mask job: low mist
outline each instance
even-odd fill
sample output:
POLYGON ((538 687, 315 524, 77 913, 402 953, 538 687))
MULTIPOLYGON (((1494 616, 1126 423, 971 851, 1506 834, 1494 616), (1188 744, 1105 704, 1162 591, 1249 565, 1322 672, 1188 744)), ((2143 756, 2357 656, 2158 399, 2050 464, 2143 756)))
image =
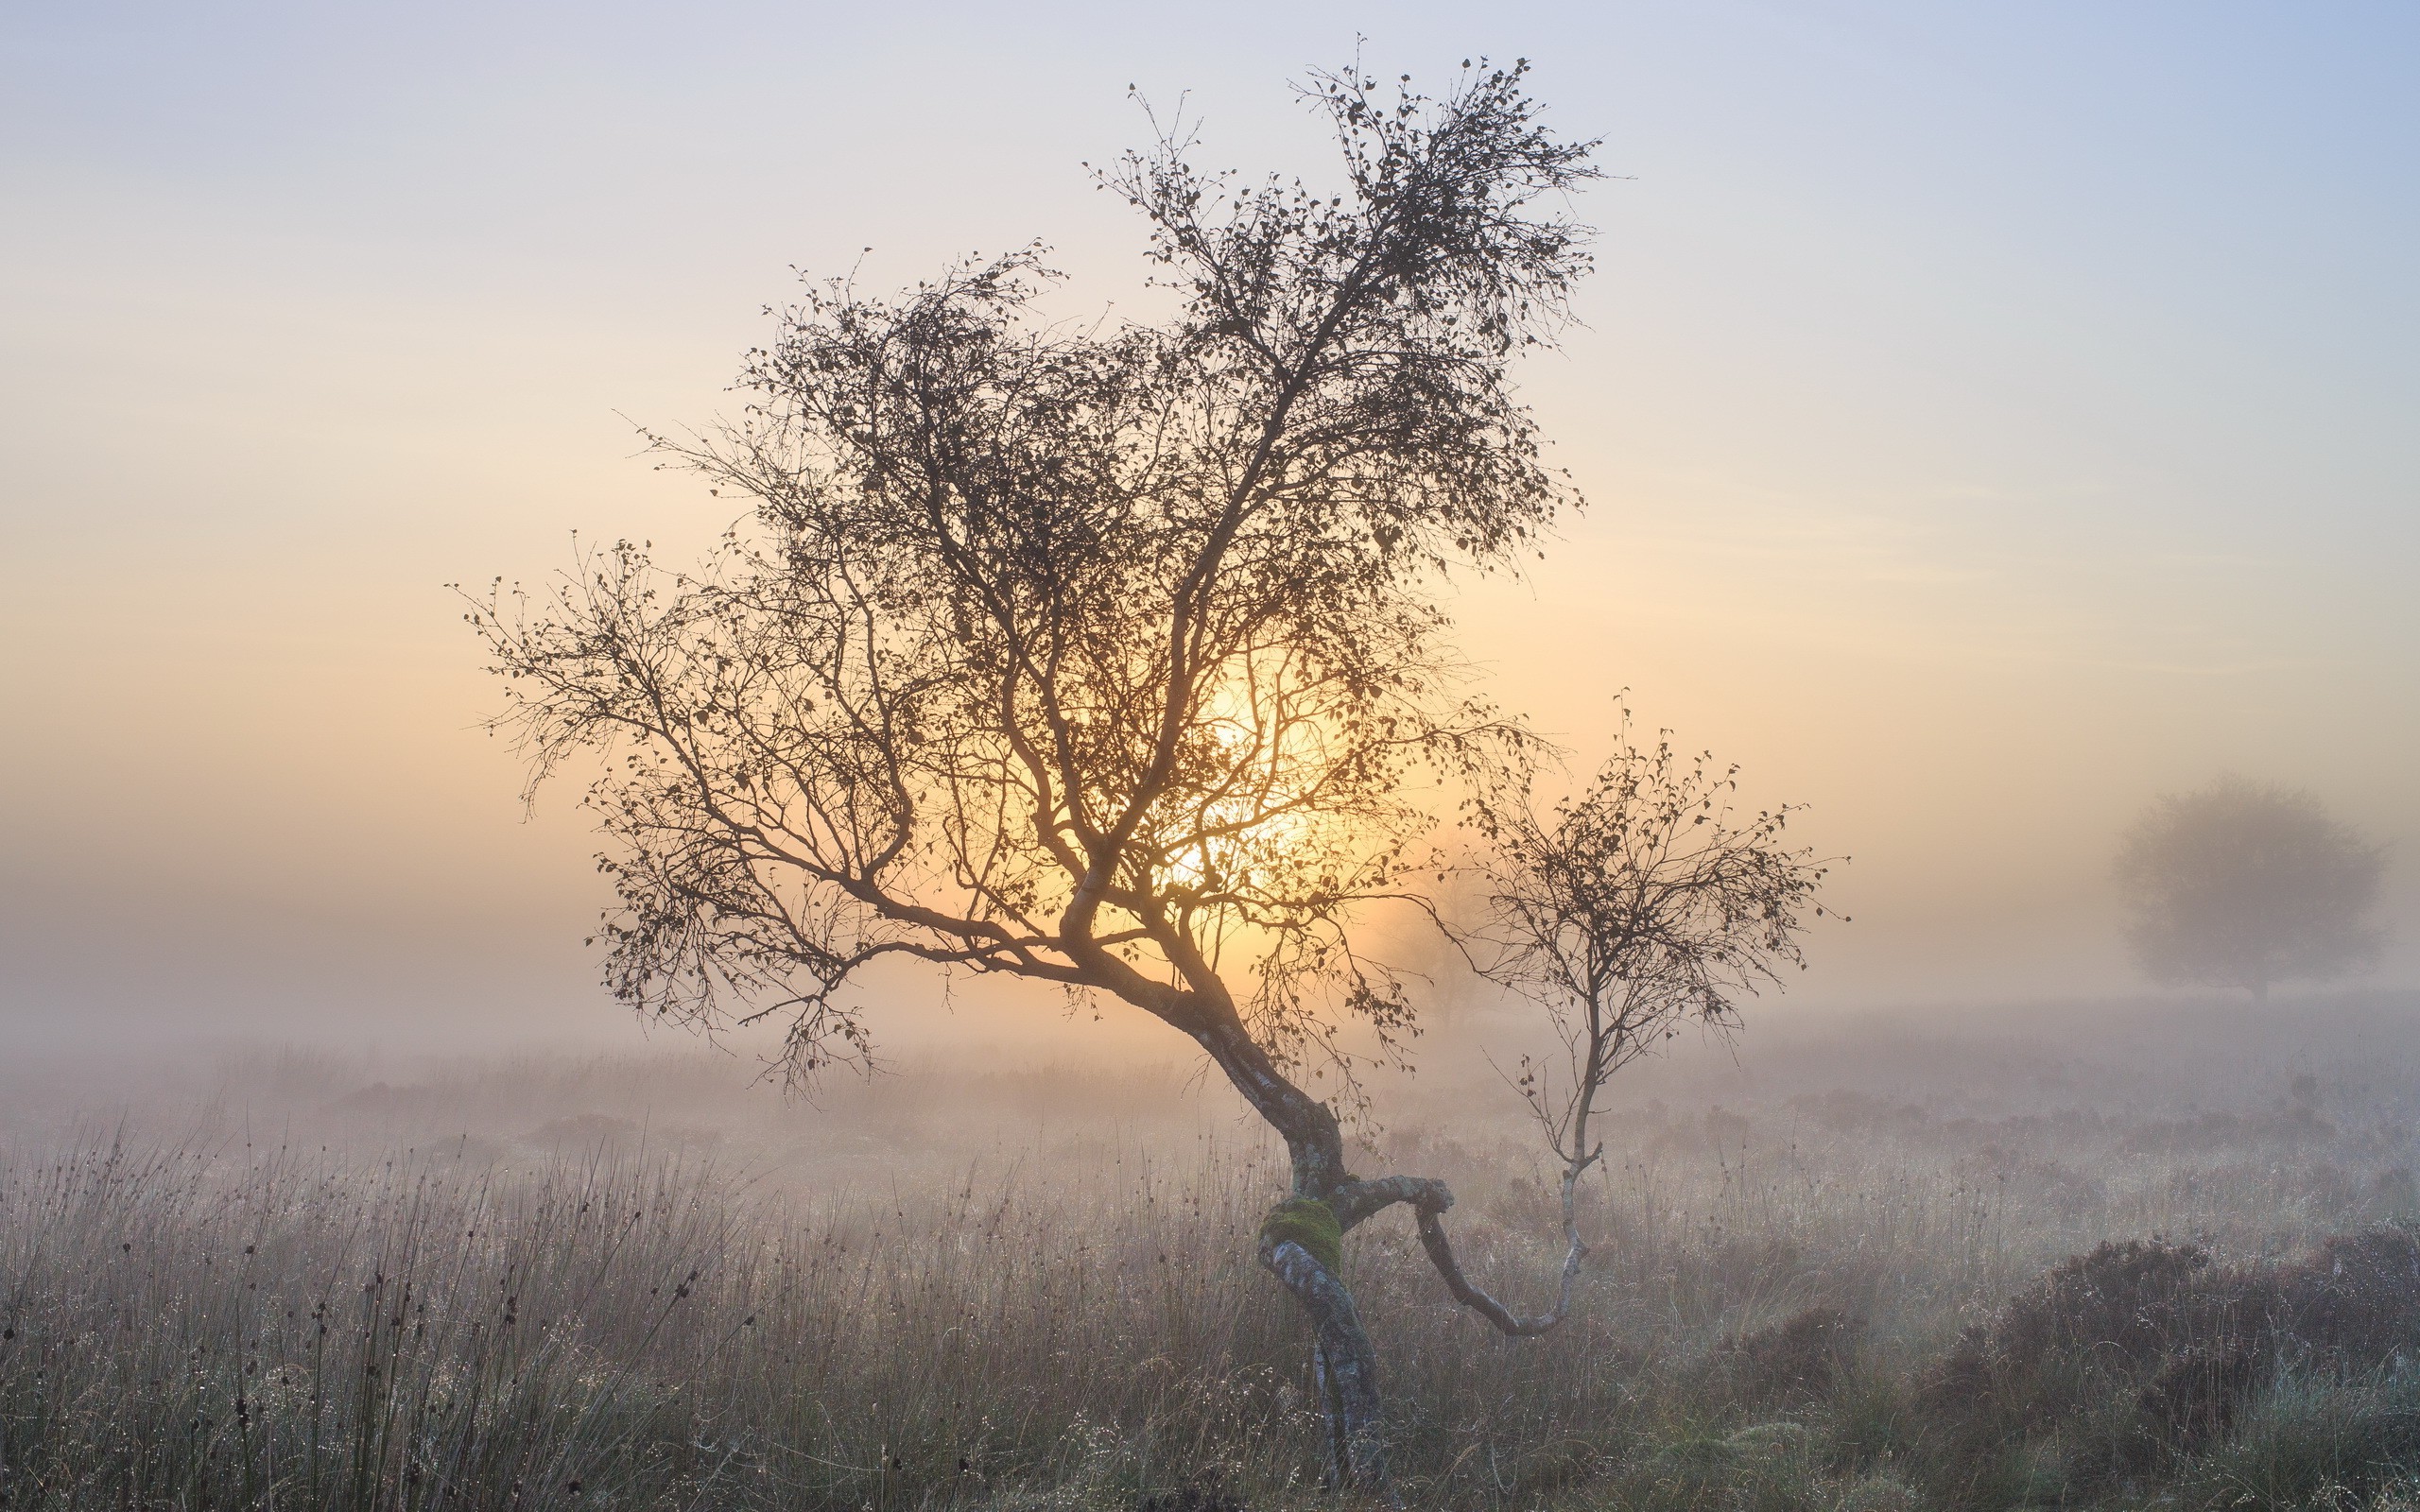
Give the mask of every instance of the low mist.
POLYGON ((0 22, 0 1512, 2420 1512, 2420 453, 2415 451, 2420 9, 2046 5, 1118 8, 250 6, 223 14, 137 0, 0 22))

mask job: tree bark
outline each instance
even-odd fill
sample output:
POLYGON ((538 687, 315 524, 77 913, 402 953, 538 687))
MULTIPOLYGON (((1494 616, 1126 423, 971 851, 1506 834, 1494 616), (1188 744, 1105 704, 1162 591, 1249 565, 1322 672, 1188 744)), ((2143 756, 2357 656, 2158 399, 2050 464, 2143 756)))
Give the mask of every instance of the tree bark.
POLYGON ((1343 1164, 1341 1127, 1332 1110, 1289 1082, 1232 1012, 1197 1033, 1195 1037, 1247 1102, 1285 1139, 1288 1148, 1293 1195, 1324 1199, 1350 1179, 1343 1164))
MULTIPOLYGON (((1341 1234, 1398 1202, 1415 1207, 1422 1245, 1456 1299, 1508 1335, 1523 1337, 1545 1333, 1562 1322, 1569 1305, 1572 1280, 1584 1250, 1572 1228, 1572 1179, 1565 1179, 1565 1222, 1570 1240, 1557 1306, 1547 1314, 1521 1317, 1468 1280, 1452 1250, 1440 1217, 1455 1201, 1448 1184, 1436 1178, 1399 1175, 1365 1180, 1353 1177, 1344 1169, 1340 1126, 1332 1110, 1293 1085, 1236 1021, 1203 1028, 1195 1035, 1239 1092, 1288 1143, 1293 1195, 1323 1201, 1335 1216, 1341 1234)), ((1374 1347, 1344 1281, 1299 1243, 1264 1234, 1258 1259, 1292 1294, 1314 1326, 1313 1369, 1327 1441, 1325 1477, 1331 1488, 1351 1488, 1391 1497, 1392 1492, 1374 1347)))
POLYGON ((1289 1240, 1262 1246, 1260 1259, 1296 1298, 1314 1322, 1314 1373, 1328 1437, 1327 1483, 1332 1489, 1354 1488, 1385 1493, 1391 1486, 1374 1349, 1350 1294, 1341 1281, 1299 1244, 1289 1240))

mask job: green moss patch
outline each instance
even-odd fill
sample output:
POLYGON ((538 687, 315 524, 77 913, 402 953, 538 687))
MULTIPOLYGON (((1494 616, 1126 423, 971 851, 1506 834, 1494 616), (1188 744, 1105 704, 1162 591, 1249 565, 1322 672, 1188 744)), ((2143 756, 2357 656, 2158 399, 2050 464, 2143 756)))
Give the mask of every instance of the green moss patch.
POLYGON ((1262 1243, 1272 1246, 1291 1240, 1334 1276, 1341 1276, 1341 1227, 1333 1210, 1321 1199, 1296 1196, 1281 1201, 1270 1211, 1261 1228, 1262 1243))

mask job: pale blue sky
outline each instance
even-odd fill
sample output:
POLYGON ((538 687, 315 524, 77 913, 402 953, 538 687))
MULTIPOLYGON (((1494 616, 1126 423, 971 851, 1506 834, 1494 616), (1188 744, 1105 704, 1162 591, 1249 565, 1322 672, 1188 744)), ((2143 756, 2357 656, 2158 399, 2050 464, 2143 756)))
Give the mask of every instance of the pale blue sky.
POLYGON ((1189 90, 1214 162, 1323 173, 1322 146, 1284 83, 1366 37, 1372 65, 1443 80, 1466 54, 1528 55, 1559 125, 1603 137, 1602 266, 1565 352, 1530 369, 1529 390, 1594 506, 1530 584, 1474 595, 1471 638, 1510 697, 1591 755, 1610 694, 1747 764, 1763 795, 1814 801, 1811 834, 1859 858, 1841 886, 1858 924, 1820 945, 1808 997, 1985 997, 2123 987, 2102 878, 2111 833, 2148 796, 2231 768, 2303 783, 2401 845, 2393 982, 2419 977, 2420 679, 2420 10, 2404 4, 1625 4, 1465 8, 1304 3, 1218 8, 735 5, 23 6, 0 26, 0 527, 7 531, 5 822, 9 1015, 47 1019, 151 1002, 195 1025, 334 1008, 610 1022, 579 945, 596 895, 566 801, 519 824, 510 756, 465 728, 493 697, 440 583, 555 566, 572 527, 685 540, 720 525, 718 508, 632 460, 628 423, 705 421, 793 265, 899 283, 963 251, 1049 239, 1078 310, 1135 299, 1137 229, 1080 168, 1139 139, 1130 81, 1165 104, 1189 90))

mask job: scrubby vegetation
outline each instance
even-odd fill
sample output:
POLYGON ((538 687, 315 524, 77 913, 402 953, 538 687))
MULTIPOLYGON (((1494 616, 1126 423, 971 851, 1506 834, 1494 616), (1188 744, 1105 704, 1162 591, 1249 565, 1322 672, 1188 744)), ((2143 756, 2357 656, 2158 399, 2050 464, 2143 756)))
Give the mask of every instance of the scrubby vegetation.
MULTIPOLYGON (((1284 1152, 1173 1073, 927 1074, 806 1108, 735 1094, 726 1066, 666 1059, 386 1074, 331 1061, 249 1068, 203 1103, 60 1138, 20 1123, 0 1182, 0 1505, 29 1507, 1105 1507, 1214 1512, 1317 1503, 1318 1428, 1298 1328, 1246 1242, 1284 1181, 1284 1152), (1079 1101, 1113 1109, 1104 1121, 1064 1122, 1079 1101)), ((1567 1328, 1542 1340, 1504 1340, 1442 1295, 1407 1223, 1357 1229, 1342 1261, 1384 1332, 1397 1473, 1413 1506, 1900 1511, 2033 1506, 2324 1507, 2399 1503, 2420 1462, 2420 1280, 2409 1101, 2398 1079, 2246 1072, 2233 1106, 2190 1108, 2181 1095, 2012 1099, 1981 1053, 1914 1100, 1783 1077, 1718 1108, 1669 1074, 1606 1119, 1610 1170, 1584 1191, 1592 1250, 1567 1328)), ((1380 1153, 1453 1176, 1472 1268, 1511 1294, 1549 1292, 1561 1260, 1560 1196, 1513 1116, 1476 1140, 1429 1137, 1409 1103, 1380 1153)))

